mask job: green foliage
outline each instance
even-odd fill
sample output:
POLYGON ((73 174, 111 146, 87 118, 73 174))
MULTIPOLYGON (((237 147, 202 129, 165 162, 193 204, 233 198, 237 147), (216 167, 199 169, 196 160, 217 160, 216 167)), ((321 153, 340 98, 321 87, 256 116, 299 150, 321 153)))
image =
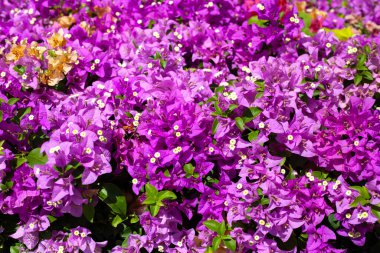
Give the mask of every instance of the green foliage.
POLYGON ((328 32, 332 32, 339 40, 344 41, 345 41, 354 36, 353 30, 349 27, 344 27, 346 28, 338 29, 333 29, 323 28, 328 32))
POLYGON ((219 125, 219 122, 217 118, 215 118, 212 125, 212 134, 214 135, 215 134, 217 129, 219 125))
POLYGON ((178 197, 173 192, 166 190, 162 191, 158 191, 154 186, 149 183, 148 182, 145 186, 145 192, 147 197, 143 202, 143 204, 148 205, 148 209, 150 212, 152 216, 156 216, 158 213, 161 207, 164 206, 163 201, 166 200, 174 200, 178 197))
POLYGON ((352 207, 357 207, 359 203, 363 206, 367 205, 370 201, 371 196, 368 191, 368 189, 364 186, 351 186, 350 188, 358 192, 359 192, 360 195, 349 205, 352 207))
POLYGON ((256 16, 252 16, 250 19, 249 17, 248 24, 252 25, 250 24, 256 24, 258 26, 263 28, 268 26, 269 22, 268 20, 262 20, 260 19, 256 16))
POLYGON ((222 242, 223 242, 225 246, 229 249, 234 252, 236 249, 236 241, 229 235, 225 235, 225 234, 227 230, 225 221, 219 222, 215 220, 205 220, 203 224, 209 229, 217 233, 217 236, 213 238, 211 250, 212 248, 212 251, 216 251, 219 247, 221 243, 222 242))
POLYGON ((126 199, 124 194, 120 188, 115 185, 111 183, 107 183, 102 186, 102 187, 98 194, 99 198, 111 208, 112 212, 118 216, 122 219, 126 219, 127 205, 126 199))
POLYGON ((310 31, 310 28, 312 19, 311 14, 304 12, 299 12, 298 15, 303 21, 304 22, 304 26, 302 30, 302 32, 304 32, 306 34, 310 36, 314 34, 310 31))
POLYGON ((13 70, 17 72, 19 75, 23 75, 26 71, 26 68, 24 66, 20 65, 15 65, 13 68, 13 70))
POLYGON ((40 152, 40 148, 36 148, 29 152, 29 153, 26 157, 27 162, 29 166, 33 167, 36 165, 42 164, 46 164, 48 160, 48 157, 40 152))

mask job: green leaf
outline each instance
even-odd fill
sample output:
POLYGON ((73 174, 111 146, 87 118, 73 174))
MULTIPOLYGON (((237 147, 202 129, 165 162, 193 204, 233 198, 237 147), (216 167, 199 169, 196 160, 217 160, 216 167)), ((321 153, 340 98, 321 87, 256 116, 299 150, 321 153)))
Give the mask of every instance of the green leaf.
POLYGON ((118 215, 116 215, 113 219, 111 223, 112 226, 116 228, 118 225, 124 221, 124 219, 123 219, 118 215))
POLYGON ((212 129, 212 134, 214 135, 215 134, 219 124, 219 122, 217 118, 215 118, 213 122, 212 129))
POLYGON ((23 75, 25 73, 26 69, 24 66, 20 65, 15 65, 13 68, 13 70, 17 72, 19 75, 23 75))
POLYGON ((149 205, 149 210, 151 214, 153 217, 157 215, 160 209, 160 206, 158 205, 151 205, 150 207, 149 205))
POLYGON ((167 168, 164 172, 164 176, 168 178, 172 177, 171 176, 170 173, 168 169, 167 168))
POLYGON ((329 174, 328 172, 318 171, 313 171, 312 173, 314 177, 318 178, 319 180, 323 180, 327 178, 329 174))
POLYGON ((262 198, 260 201, 261 204, 264 205, 268 205, 270 201, 269 200, 268 198, 262 198))
POLYGON ((363 77, 361 76, 363 75, 356 74, 354 78, 354 84, 357 85, 361 82, 363 77))
POLYGON ((303 20, 304 24, 304 28, 302 30, 305 34, 310 35, 312 35, 312 31, 311 33, 310 28, 312 19, 311 15, 305 12, 299 12, 298 14, 301 19, 303 20))
POLYGON ((223 220, 219 227, 218 235, 219 234, 220 235, 224 235, 226 230, 226 225, 224 220, 223 220))
POLYGON ((20 166, 26 162, 27 162, 27 159, 24 157, 20 157, 16 159, 16 168, 20 167, 20 166))
POLYGON ((225 88, 225 86, 219 86, 215 88, 215 94, 219 93, 223 93, 225 88))
POLYGON ((336 230, 337 229, 340 227, 340 221, 336 220, 334 213, 333 213, 328 216, 328 220, 332 228, 336 230))
POLYGON ((3 120, 3 111, 0 111, 0 122, 4 121, 3 120))
POLYGON ((151 196, 150 196, 146 198, 142 203, 146 205, 151 205, 156 203, 157 201, 157 199, 151 196))
POLYGON ((371 212, 377 217, 379 222, 380 222, 380 206, 378 205, 372 205, 371 208, 371 212))
POLYGON ((368 80, 373 80, 373 77, 372 72, 368 71, 364 71, 363 73, 362 71, 362 76, 363 76, 368 80))
POLYGON ((264 28, 262 27, 267 27, 268 25, 268 21, 266 20, 261 20, 256 16, 252 16, 250 19, 249 17, 248 24, 252 25, 250 24, 256 24, 258 26, 264 28))
POLYGON ((194 173, 194 171, 195 167, 190 163, 188 163, 183 166, 185 173, 186 171, 186 176, 187 178, 191 177, 194 173))
POLYGON ((29 166, 34 167, 34 165, 42 164, 46 164, 48 160, 48 157, 40 152, 40 148, 36 148, 29 152, 29 153, 26 158, 29 165, 29 166))
POLYGON ((368 55, 371 54, 371 48, 367 45, 366 44, 363 48, 365 53, 368 55))
POLYGON ((332 32, 339 40, 344 41, 345 41, 354 36, 353 30, 349 27, 344 27, 346 28, 338 29, 333 29, 323 28, 328 32, 332 32))
POLYGON ((19 124, 23 117, 31 112, 31 107, 26 107, 28 108, 23 108, 19 109, 16 116, 12 118, 12 122, 13 122, 17 124, 19 124))
POLYGON ((130 219, 130 223, 133 224, 138 222, 139 221, 139 217, 136 215, 132 215, 134 216, 130 219))
POLYGON ((360 205, 364 206, 369 203, 371 202, 369 200, 362 197, 363 196, 359 196, 353 201, 354 202, 350 204, 350 207, 357 207, 360 202, 360 205))
POLYGON ((89 222, 93 223, 94 220, 95 210, 94 206, 90 204, 86 204, 88 205, 83 205, 83 212, 84 216, 89 222))
POLYGON ((220 238, 222 237, 216 236, 218 237, 214 237, 212 243, 212 248, 214 252, 217 251, 217 250, 219 247, 222 239, 220 238))
POLYGON ((258 107, 249 107, 251 108, 247 108, 244 113, 242 118, 244 122, 245 123, 249 122, 258 116, 259 116, 262 111, 263 110, 258 107))
POLYGON ((365 54, 361 54, 356 58, 358 59, 357 64, 356 66, 359 67, 359 66, 363 66, 365 63, 367 59, 366 55, 365 54))
POLYGON ((221 225, 220 223, 214 220, 206 220, 205 222, 204 220, 204 225, 209 229, 213 231, 218 233, 220 225, 221 225))
POLYGON ((114 213, 120 216, 120 218, 125 218, 126 216, 127 204, 126 199, 124 194, 120 189, 120 188, 113 184, 109 183, 105 183, 102 188, 99 192, 99 198, 109 206, 114 213))
POLYGON ((226 247, 232 251, 233 252, 237 251, 236 250, 236 242, 235 240, 231 238, 232 239, 225 239, 223 240, 226 247))
POLYGON ((368 200, 371 198, 371 194, 370 196, 368 189, 364 186, 351 186, 350 188, 358 192, 359 192, 360 196, 361 196, 365 199, 369 199, 368 200))
POLYGON ((212 248, 213 247, 209 247, 207 248, 205 253, 213 253, 214 252, 212 248))
POLYGON ((18 100, 19 102, 19 98, 10 98, 7 103, 9 104, 7 105, 14 105, 18 100))
POLYGON ((167 65, 167 61, 166 61, 162 59, 160 59, 160 64, 163 69, 165 69, 167 65))
POLYGON ((218 103, 214 103, 215 113, 215 115, 222 115, 223 113, 222 109, 218 106, 218 103))
POLYGON ((158 194, 158 190, 152 185, 149 183, 148 182, 145 186, 146 193, 148 197, 150 197, 157 198, 158 194))
POLYGON ((248 135, 248 139, 250 143, 251 142, 254 140, 256 141, 258 136, 260 132, 259 130, 253 130, 255 131, 251 131, 248 135))
POLYGON ((229 106, 228 110, 231 111, 232 111, 237 108, 238 108, 238 105, 236 104, 233 104, 229 105, 229 106))
POLYGON ((244 123, 242 118, 238 117, 236 117, 235 120, 235 122, 237 126, 239 129, 239 130, 243 131, 244 129, 245 124, 244 123))
POLYGON ((165 199, 174 200, 177 198, 176 194, 170 191, 167 190, 159 192, 158 197, 158 201, 161 201, 165 199))
POLYGON ((11 189, 13 186, 13 181, 8 181, 4 182, 4 184, 1 184, 0 182, 0 188, 2 191, 6 191, 7 189, 11 189))
POLYGON ((283 157, 283 158, 279 164, 279 166, 283 166, 284 165, 286 161, 286 157, 283 157))
POLYGON ((18 244, 15 245, 10 247, 10 253, 19 253, 20 245, 18 244))
POLYGON ((54 216, 50 215, 47 216, 50 223, 52 223, 58 219, 54 216))

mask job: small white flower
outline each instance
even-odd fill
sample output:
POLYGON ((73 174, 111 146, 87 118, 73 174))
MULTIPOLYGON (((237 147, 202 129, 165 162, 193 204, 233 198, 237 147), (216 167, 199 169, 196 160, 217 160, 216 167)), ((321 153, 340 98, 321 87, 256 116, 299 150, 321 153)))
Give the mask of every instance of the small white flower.
POLYGON ((354 142, 354 146, 359 146, 359 141, 357 140, 355 141, 354 142))
POLYGON ((160 157, 160 153, 159 152, 155 152, 154 156, 155 158, 159 158, 160 157))
POLYGON ((28 118, 29 120, 33 120, 34 119, 34 115, 30 115, 28 118))
POLYGON ((160 34, 156 31, 154 33, 153 31, 153 36, 158 39, 160 38, 160 34))
POLYGON ((156 158, 152 157, 150 160, 151 163, 155 163, 156 162, 156 158))
POLYGON ((92 149, 88 147, 88 148, 85 149, 85 153, 87 154, 91 154, 92 153, 92 149))
MULTIPOLYGON (((157 249, 158 249, 159 252, 164 252, 164 247, 161 245, 159 245, 157 249)), ((172 2, 171 0, 170 2, 172 2)))
POLYGON ((5 77, 6 76, 6 72, 2 71, 0 75, 1 77, 5 77))
POLYGON ((326 47, 329 48, 331 48, 332 44, 331 46, 331 43, 327 42, 329 43, 326 43, 326 47))
POLYGON ((80 133, 80 136, 84 138, 85 137, 87 136, 86 131, 85 133, 84 131, 80 133))
POLYGON ((242 189, 243 185, 240 183, 239 182, 236 186, 237 189, 242 189))
POLYGON ((265 123, 264 122, 260 122, 258 125, 260 129, 266 128, 265 127, 265 123))
POLYGON ((287 137, 288 140, 291 141, 294 139, 293 135, 289 134, 287 137))
POLYGON ((255 6, 261 11, 262 11, 266 8, 265 7, 263 4, 259 3, 255 6))
POLYGON ((132 179, 132 184, 136 185, 138 182, 139 181, 135 178, 132 179))

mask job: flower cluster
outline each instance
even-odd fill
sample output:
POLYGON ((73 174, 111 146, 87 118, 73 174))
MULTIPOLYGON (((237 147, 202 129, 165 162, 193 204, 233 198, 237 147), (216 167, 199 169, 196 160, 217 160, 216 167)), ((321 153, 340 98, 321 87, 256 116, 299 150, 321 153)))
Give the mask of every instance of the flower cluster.
POLYGON ((372 252, 378 247, 380 211, 380 6, 374 1, 325 0, 321 1, 275 0, 144 0, 138 1, 108 0, 32 0, 24 1, 1 1, 0 9, 0 248, 10 252, 175 252, 345 252, 349 251, 372 252))

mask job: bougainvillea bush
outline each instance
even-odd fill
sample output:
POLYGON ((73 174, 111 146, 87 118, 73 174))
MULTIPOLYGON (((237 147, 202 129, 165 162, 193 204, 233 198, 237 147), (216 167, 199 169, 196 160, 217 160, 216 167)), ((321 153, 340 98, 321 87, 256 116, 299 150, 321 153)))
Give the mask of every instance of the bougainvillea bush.
POLYGON ((0 5, 0 252, 170 252, 255 252, 266 253, 289 252, 379 252, 380 248, 380 2, 375 0, 324 0, 316 1, 258 0, 93 0, 1 0, 0 5))

